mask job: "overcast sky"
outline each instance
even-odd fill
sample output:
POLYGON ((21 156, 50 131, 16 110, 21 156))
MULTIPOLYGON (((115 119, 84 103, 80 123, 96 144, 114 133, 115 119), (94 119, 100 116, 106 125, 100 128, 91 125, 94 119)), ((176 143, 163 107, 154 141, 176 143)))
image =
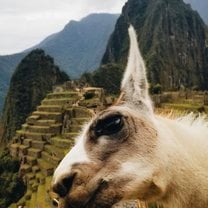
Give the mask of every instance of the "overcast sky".
POLYGON ((0 55, 10 54, 22 51, 38 43, 46 37, 51 34, 60 31, 71 19, 78 20, 87 15, 91 13, 98 13, 102 12, 113 13, 120 13, 123 5, 128 0, 0 0, 0 55))

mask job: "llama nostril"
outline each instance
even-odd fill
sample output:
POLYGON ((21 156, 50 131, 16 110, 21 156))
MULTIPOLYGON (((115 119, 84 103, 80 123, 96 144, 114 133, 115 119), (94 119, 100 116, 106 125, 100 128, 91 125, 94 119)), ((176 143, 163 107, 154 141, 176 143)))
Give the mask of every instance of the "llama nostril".
POLYGON ((73 175, 69 175, 69 176, 62 177, 58 183, 54 184, 52 188, 54 192, 58 194, 61 197, 65 197, 69 191, 72 186, 75 175, 74 173, 73 175))

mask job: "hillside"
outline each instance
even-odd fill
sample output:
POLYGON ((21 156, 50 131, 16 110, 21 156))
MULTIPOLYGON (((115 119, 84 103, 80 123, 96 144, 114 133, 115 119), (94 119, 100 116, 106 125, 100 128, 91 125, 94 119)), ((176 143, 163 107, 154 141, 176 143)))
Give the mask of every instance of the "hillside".
POLYGON ((197 10, 200 15, 208 26, 208 1, 206 0, 184 0, 184 2, 191 4, 191 7, 195 10, 197 10))
POLYGON ((28 49, 22 53, 5 56, 0 56, 0 112, 3 106, 3 101, 7 90, 9 85, 9 82, 13 72, 17 65, 24 56, 33 49, 37 48, 41 48, 54 58, 55 63, 63 70, 69 74, 73 78, 78 77, 85 71, 90 71, 97 68, 99 65, 106 48, 107 43, 110 35, 113 31, 118 15, 112 14, 92 14, 84 18, 79 21, 71 21, 65 26, 63 30, 59 32, 48 37, 39 44, 30 49, 28 49))
POLYGON ((24 122, 29 113, 31 113, 45 96, 51 90, 54 85, 63 83, 64 81, 68 80, 68 76, 64 73, 59 70, 59 69, 54 63, 53 59, 49 56, 45 55, 44 51, 40 49, 36 49, 29 53, 20 63, 12 76, 8 93, 6 99, 3 112, 3 124, 5 131, 3 135, 3 141, 11 140, 16 130, 20 128, 22 123, 24 122))
POLYGON ((170 1, 164 0, 157 0, 153 1, 149 0, 129 0, 123 8, 122 14, 118 20, 113 33, 109 41, 106 51, 102 60, 102 64, 107 64, 112 63, 122 65, 122 69, 125 67, 127 58, 129 41, 127 30, 129 23, 133 24, 137 31, 139 44, 149 70, 148 75, 150 82, 154 85, 158 83, 161 84, 163 89, 168 90, 173 89, 177 90, 181 87, 186 87, 198 89, 208 89, 208 58, 206 42, 206 32, 207 28, 197 12, 193 11, 190 7, 181 0, 174 0, 170 1))

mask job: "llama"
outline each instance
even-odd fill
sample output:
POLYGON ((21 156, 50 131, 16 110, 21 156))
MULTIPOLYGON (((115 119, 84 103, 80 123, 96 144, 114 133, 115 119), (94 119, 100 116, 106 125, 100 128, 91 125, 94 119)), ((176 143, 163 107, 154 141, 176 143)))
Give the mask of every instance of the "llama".
POLYGON ((117 105, 112 106, 96 115, 83 129, 76 144, 61 162, 55 171, 52 184, 54 190, 60 197, 60 208, 108 208, 123 200, 136 199, 146 202, 156 202, 166 208, 208 208, 208 125, 204 118, 195 118, 191 115, 176 119, 172 119, 154 114, 153 107, 148 91, 148 84, 146 76, 146 69, 138 46, 136 33, 133 27, 129 26, 130 48, 128 62, 121 86, 121 90, 123 93, 123 102, 117 105))

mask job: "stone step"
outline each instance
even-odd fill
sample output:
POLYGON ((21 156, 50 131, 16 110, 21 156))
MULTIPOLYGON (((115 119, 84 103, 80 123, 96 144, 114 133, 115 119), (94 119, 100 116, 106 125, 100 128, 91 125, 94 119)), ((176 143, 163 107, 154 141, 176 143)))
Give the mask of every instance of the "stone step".
POLYGON ((21 128, 23 131, 27 131, 28 129, 29 124, 25 123, 24 125, 23 123, 21 127, 23 128, 21 128))
POLYGON ((41 119, 47 120, 47 119, 51 120, 62 121, 62 113, 52 112, 45 112, 39 111, 35 111, 34 110, 33 115, 37 115, 40 116, 41 119))
POLYGON ((98 106, 102 106, 103 105, 103 101, 100 100, 100 98, 93 98, 91 99, 85 99, 80 101, 79 104, 80 106, 90 108, 97 108, 98 106))
POLYGON ((27 188, 29 188, 34 184, 37 182, 35 176, 36 175, 32 173, 28 173, 34 175, 34 179, 33 177, 29 182, 28 180, 28 186, 31 186, 27 188))
POLYGON ((30 132, 39 133, 52 133, 59 134, 61 129, 62 124, 54 124, 52 125, 50 126, 52 127, 48 126, 42 126, 32 125, 28 125, 27 129, 26 130, 30 132))
POLYGON ((35 179, 35 174, 31 172, 30 173, 26 173, 24 176, 24 180, 28 183, 33 180, 35 179))
POLYGON ((71 121, 73 125, 83 125, 85 123, 89 121, 89 118, 83 117, 79 117, 81 118, 71 118, 71 121))
POLYGON ((29 116, 26 120, 27 123, 30 124, 34 124, 39 118, 40 120, 40 116, 38 115, 31 115, 33 116, 29 116))
POLYGON ((69 139, 74 141, 74 139, 75 141, 79 134, 78 132, 70 132, 68 133, 64 133, 63 136, 64 139, 69 139))
POLYGON ((41 154, 41 158, 47 162, 52 164, 53 166, 57 166, 59 164, 60 160, 59 158, 54 155, 52 155, 45 151, 44 150, 41 154))
POLYGON ((52 165, 48 162, 42 159, 38 159, 38 165, 40 168, 41 169, 41 173, 45 176, 49 176, 53 175, 54 170, 54 166, 52 165))
POLYGON ((83 117, 87 118, 91 118, 93 115, 92 111, 88 110, 90 109, 79 107, 74 107, 73 110, 73 117, 78 118, 82 118, 83 117))
POLYGON ((27 154, 29 146, 24 145, 20 145, 19 148, 19 153, 18 154, 20 158, 25 155, 27 154))
POLYGON ((69 130, 71 132, 80 132, 82 129, 83 125, 70 125, 69 130))
POLYGON ((11 142, 14 143, 19 143, 20 142, 20 138, 16 135, 12 138, 11 142))
POLYGON ((50 112, 62 112, 63 108, 61 105, 42 105, 37 107, 37 111, 50 112))
POLYGON ((25 138, 35 140, 33 139, 42 140, 47 140, 51 138, 54 134, 48 133, 43 133, 45 134, 41 133, 30 132, 28 131, 19 130, 15 132, 17 133, 16 134, 20 136, 25 138))
POLYGON ((64 107, 65 105, 70 106, 74 104, 75 102, 76 104, 77 99, 75 98, 64 98, 62 99, 45 99, 40 103, 43 105, 59 105, 64 107))
POLYGON ((46 97, 49 99, 53 99, 68 98, 78 98, 79 97, 79 93, 77 92, 61 92, 57 93, 49 93, 46 97))
POLYGON ((12 144, 11 143, 9 150, 10 148, 10 153, 12 156, 12 157, 16 158, 17 157, 19 152, 19 148, 20 144, 16 143, 12 144))
POLYGON ((32 185, 31 187, 32 191, 33 192, 37 192, 38 187, 38 183, 35 181, 32 185))
POLYGON ((40 171, 40 170, 39 166, 35 165, 36 166, 32 166, 32 172, 35 174, 40 171))
POLYGON ((51 139, 51 143, 57 147, 67 149, 71 148, 74 144, 74 143, 73 139, 64 139, 60 137, 54 137, 52 138, 51 139))
POLYGON ((44 146, 46 143, 45 141, 35 140, 33 140, 32 143, 32 147, 40 150, 43 150, 44 146))
POLYGON ((32 139, 24 139, 23 142, 23 144, 29 147, 31 147, 32 143, 32 139))
POLYGON ((25 175, 27 173, 31 172, 32 169, 30 165, 26 164, 22 165, 21 165, 20 169, 20 173, 21 175, 25 175))
POLYGON ((40 158, 41 156, 41 150, 39 149, 32 148, 28 149, 28 155, 36 158, 40 158))
POLYGON ((44 146, 44 150, 50 154, 51 155, 55 155, 57 158, 62 159, 66 154, 69 150, 68 148, 64 149, 63 148, 59 148, 53 145, 48 144, 44 146))
POLYGON ((56 120, 46 120, 40 119, 42 120, 38 120, 35 124, 35 125, 42 126, 50 126, 54 124, 56 124, 56 120))
POLYGON ((26 159, 27 164, 30 164, 28 165, 33 166, 37 164, 37 158, 36 157, 28 156, 27 154, 26 159))

